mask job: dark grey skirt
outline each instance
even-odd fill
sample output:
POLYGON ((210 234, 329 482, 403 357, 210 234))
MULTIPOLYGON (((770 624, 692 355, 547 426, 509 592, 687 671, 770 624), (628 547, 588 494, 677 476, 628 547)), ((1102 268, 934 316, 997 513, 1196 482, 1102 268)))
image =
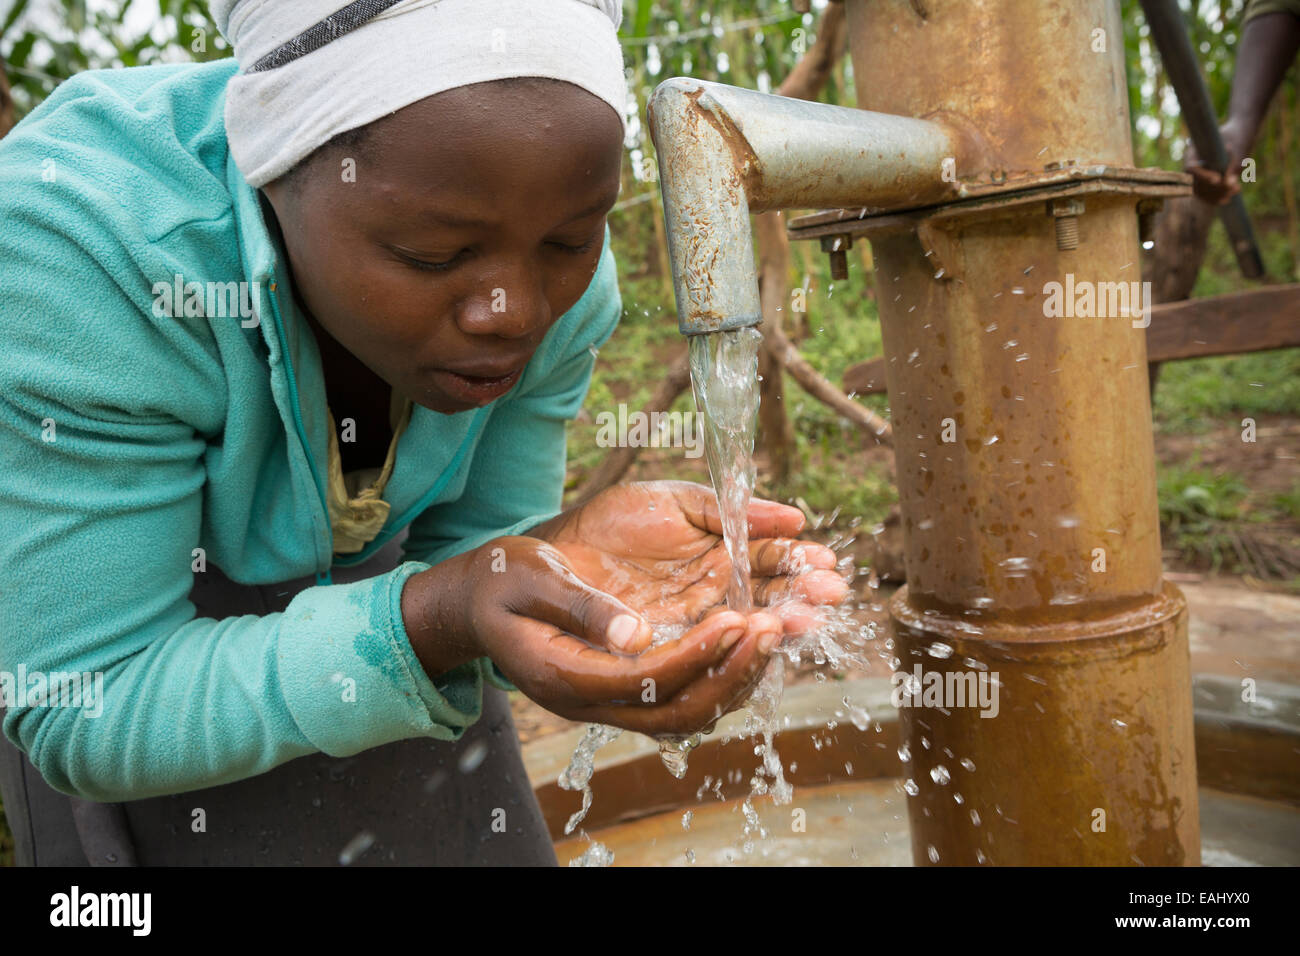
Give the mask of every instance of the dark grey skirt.
MULTIPOLYGON (((318 754, 298 758, 257 776, 218 787, 149 799, 109 804, 69 797, 50 788, 24 755, 0 735, 0 795, 14 838, 18 865, 378 865, 557 865, 554 849, 526 774, 505 693, 485 685, 482 717, 455 743, 419 739, 395 742, 341 760, 318 754), (203 810, 204 831, 194 832, 198 809, 203 810)), ((314 576, 270 586, 239 586, 212 566, 196 577, 191 596, 201 618, 281 612, 299 591, 315 584, 314 576)), ((359 567, 334 569, 333 581, 342 584, 383 573, 401 563, 401 534, 359 567)))

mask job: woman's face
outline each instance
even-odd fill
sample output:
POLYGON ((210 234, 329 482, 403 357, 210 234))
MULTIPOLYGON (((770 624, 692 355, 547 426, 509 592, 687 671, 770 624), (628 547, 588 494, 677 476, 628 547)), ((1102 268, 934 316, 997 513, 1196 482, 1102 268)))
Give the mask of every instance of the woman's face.
POLYGON ((526 80, 477 84, 431 96, 371 124, 356 149, 325 149, 310 159, 306 168, 264 187, 281 229, 299 297, 319 325, 368 368, 418 404, 452 414, 486 403, 510 390, 551 325, 581 297, 594 274, 602 248, 606 216, 618 193, 622 138, 621 122, 607 103, 566 82, 526 80))

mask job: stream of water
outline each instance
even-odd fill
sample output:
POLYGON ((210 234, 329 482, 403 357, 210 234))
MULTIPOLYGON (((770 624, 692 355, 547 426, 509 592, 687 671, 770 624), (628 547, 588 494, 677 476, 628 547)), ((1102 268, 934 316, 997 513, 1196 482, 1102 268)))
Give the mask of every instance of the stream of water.
MULTIPOLYGON (((704 418, 706 455, 720 510, 724 541, 732 566, 727 602, 730 609, 745 612, 752 610, 747 513, 754 486, 755 471, 753 456, 759 398, 758 354, 763 335, 754 327, 690 337, 690 359, 697 409, 704 418)), ((784 662, 780 655, 774 655, 749 701, 744 735, 763 740, 754 748, 761 761, 750 781, 750 795, 742 805, 746 850, 751 850, 754 836, 766 837, 752 802, 754 797, 770 793, 777 804, 788 803, 793 796, 773 741, 779 730, 778 715, 784 680, 784 662)), ((686 772, 685 752, 672 761, 661 744, 661 757, 678 778, 686 772)))
POLYGON ((763 338, 755 327, 689 337, 692 380, 698 414, 703 415, 706 455, 721 514, 724 540, 733 567, 726 600, 730 608, 744 613, 752 610, 748 545, 747 511, 753 490, 755 474, 753 454, 759 399, 758 352, 763 338))

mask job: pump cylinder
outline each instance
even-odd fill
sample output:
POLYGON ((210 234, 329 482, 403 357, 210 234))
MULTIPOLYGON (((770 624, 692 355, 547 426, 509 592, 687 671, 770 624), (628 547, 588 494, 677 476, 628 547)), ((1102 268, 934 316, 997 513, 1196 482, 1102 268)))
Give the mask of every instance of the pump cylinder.
MULTIPOLYGON (((1141 283, 1135 197, 1121 190, 1100 190, 1082 197, 1003 204, 871 236, 897 467, 908 582, 891 603, 904 739, 914 860, 919 864, 1197 865, 1200 857, 1186 606, 1177 589, 1163 581, 1144 324, 1150 294, 1141 283)), ((958 175, 969 186, 993 184, 1073 165, 1132 166, 1119 7, 1103 0, 846 0, 858 104, 864 109, 942 121, 971 134, 982 146, 958 175)))

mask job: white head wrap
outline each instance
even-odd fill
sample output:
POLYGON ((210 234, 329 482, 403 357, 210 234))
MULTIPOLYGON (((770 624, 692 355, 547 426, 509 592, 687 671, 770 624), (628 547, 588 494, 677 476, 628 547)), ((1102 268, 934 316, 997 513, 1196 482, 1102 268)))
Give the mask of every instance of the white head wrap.
POLYGON ((231 153, 248 183, 257 188, 277 178, 337 134, 371 122, 426 97, 456 87, 512 77, 545 77, 574 83, 608 103, 623 121, 627 95, 622 56, 616 32, 621 20, 621 0, 403 0, 390 4, 373 0, 212 0, 211 11, 220 31, 232 45, 241 70, 228 84, 225 119, 231 153))

